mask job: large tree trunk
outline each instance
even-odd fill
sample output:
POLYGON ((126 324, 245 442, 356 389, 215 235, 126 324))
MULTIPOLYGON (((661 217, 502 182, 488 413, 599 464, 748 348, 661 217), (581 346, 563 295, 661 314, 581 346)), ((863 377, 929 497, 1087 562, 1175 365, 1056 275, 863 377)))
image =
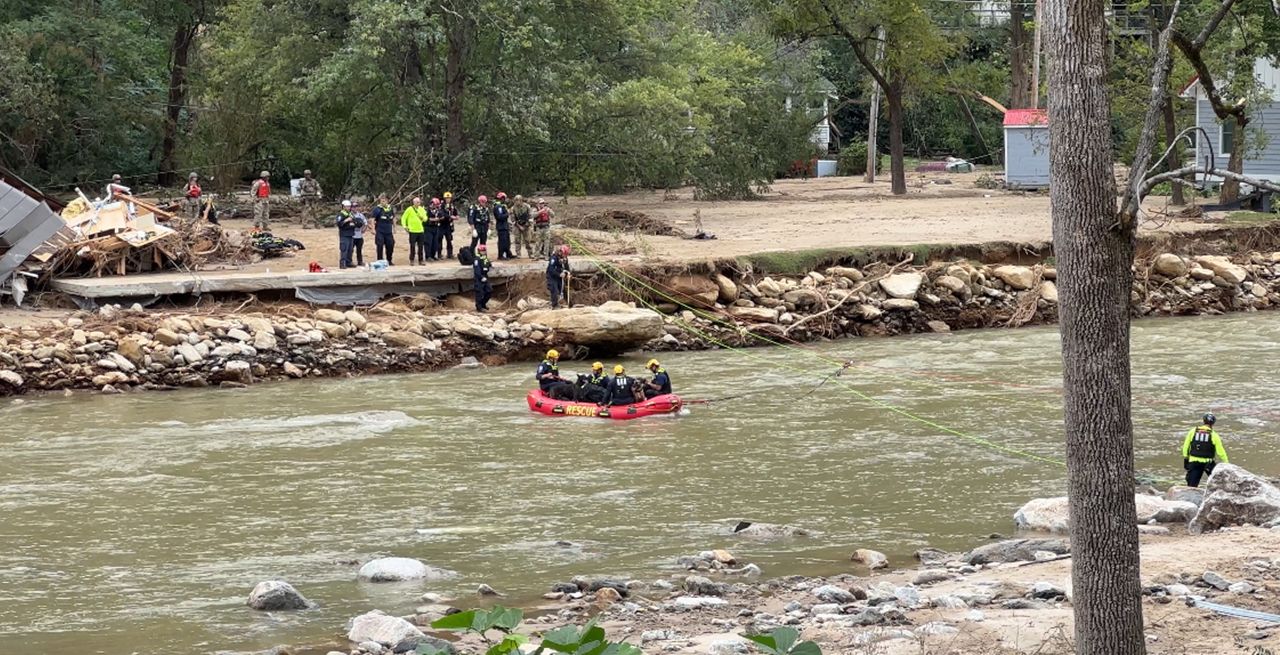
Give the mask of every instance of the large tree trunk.
POLYGON ((903 133, 904 117, 903 112, 903 82, 899 76, 894 75, 892 83, 885 90, 885 97, 888 107, 890 130, 891 178, 891 190, 894 195, 902 195, 906 194, 903 133))
POLYGON ((198 26, 194 23, 177 26, 170 50, 170 72, 168 90, 168 102, 166 106, 166 119, 164 123, 157 183, 163 186, 174 186, 178 179, 176 153, 178 125, 181 112, 186 102, 187 92, 186 81, 190 52, 197 33, 198 26))
MULTIPOLYGON (((1249 122, 1249 117, 1242 112, 1231 116, 1224 120, 1233 120, 1235 124, 1234 131, 1233 147, 1229 155, 1227 170, 1234 173, 1243 174, 1246 128, 1249 122)), ((1225 179, 1221 187, 1219 202, 1223 204, 1232 203, 1239 199, 1240 189, 1240 181, 1233 179, 1225 179)))
POLYGON ((1086 0, 1046 0, 1044 16, 1048 41, 1051 202, 1060 299, 1059 316, 1063 358, 1064 412, 1069 495, 1076 652, 1082 655, 1133 655, 1145 653, 1139 573, 1138 535, 1135 522, 1134 473, 1130 388, 1129 307, 1135 239, 1132 227, 1118 227, 1108 98, 1106 93, 1107 33, 1103 3, 1086 0))
POLYGON ((475 20, 469 15, 461 15, 451 12, 444 14, 450 18, 445 21, 447 51, 445 67, 446 146, 452 155, 456 155, 466 150, 468 143, 463 114, 468 71, 467 64, 475 41, 477 25, 475 20))
MULTIPOLYGON (((1175 170, 1182 167, 1182 149, 1181 142, 1177 139, 1176 118, 1174 105, 1175 97, 1172 92, 1166 92, 1166 99, 1163 109, 1163 122, 1166 147, 1170 147, 1170 153, 1166 163, 1166 170, 1175 170)), ((1186 204, 1184 188, 1182 185, 1175 183, 1171 185, 1172 204, 1179 206, 1186 204)))
POLYGON ((1010 0, 1009 30, 1010 34, 1009 61, 1011 70, 1010 77, 1010 108, 1026 108, 1031 106, 1032 99, 1030 67, 1031 58, 1030 49, 1030 36, 1026 28, 1026 15, 1023 0, 1010 0))

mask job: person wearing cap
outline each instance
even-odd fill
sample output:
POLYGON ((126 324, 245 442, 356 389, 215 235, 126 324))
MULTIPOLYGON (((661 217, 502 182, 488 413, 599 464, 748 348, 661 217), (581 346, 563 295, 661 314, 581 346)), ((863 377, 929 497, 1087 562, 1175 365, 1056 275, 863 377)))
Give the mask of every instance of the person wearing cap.
POLYGON ((393 265, 393 255, 395 243, 394 229, 395 219, 394 212, 387 195, 383 194, 378 197, 378 202, 372 211, 374 230, 376 254, 376 259, 386 261, 388 266, 393 265))
POLYGON ((511 245, 510 228, 510 210, 506 203, 507 197, 504 192, 498 192, 493 209, 493 215, 498 237, 498 260, 507 260, 516 258, 510 252, 511 245))
POLYGON ((570 270, 568 257, 569 245, 562 245, 554 251, 548 259, 548 265, 546 271, 546 281, 549 294, 549 299, 553 310, 558 308, 563 297, 565 288, 564 281, 570 270))
POLYGON ((184 204, 188 220, 194 221, 200 218, 202 207, 202 200, 201 202, 202 191, 199 181, 199 175, 195 172, 191 172, 188 177, 188 182, 183 186, 184 204))
POLYGON ((1181 451, 1186 472, 1186 484, 1191 487, 1197 487, 1205 474, 1211 476, 1216 465, 1215 458, 1222 463, 1229 463, 1228 457, 1220 437, 1214 428, 1216 417, 1213 413, 1206 413, 1202 418, 1202 424, 1198 427, 1192 428, 1185 436, 1181 451))
POLYGON ((487 253, 487 246, 483 244, 478 244, 472 264, 473 271, 476 311, 483 312, 487 310, 487 305, 492 295, 492 286, 489 280, 489 275, 492 265, 487 253))
POLYGON ((574 395, 573 385, 567 382, 560 376, 558 366, 559 354, 557 350, 551 349, 546 353, 546 357, 540 364, 535 374, 536 379, 543 394, 551 399, 572 400, 574 395))
POLYGON ((646 398, 650 398, 660 395, 664 395, 673 393, 670 379, 668 374, 656 359, 650 359, 645 366, 653 375, 654 377, 644 383, 644 394, 646 398))
POLYGON ((544 198, 538 198, 534 212, 534 231, 538 257, 544 258, 552 255, 551 232, 551 223, 554 218, 554 212, 548 205, 544 198))
POLYGON ((262 170, 258 179, 253 182, 250 189, 253 205, 254 227, 264 231, 269 231, 270 210, 269 201, 271 191, 269 181, 270 171, 262 170))
POLYGON ((401 224, 408 234, 409 256, 409 265, 426 262, 425 225, 427 218, 427 211, 421 197, 414 197, 410 206, 406 208, 401 217, 401 224))
POLYGON ((453 241, 456 223, 459 216, 459 210, 457 205, 454 200, 452 192, 446 191, 443 195, 443 207, 447 215, 447 219, 442 226, 441 241, 442 253, 436 253, 435 257, 444 257, 451 260, 454 256, 454 250, 453 241))
POLYGON ((313 226, 317 228, 322 227, 320 210, 319 206, 322 196, 322 190, 318 180, 314 179, 311 170, 307 169, 303 173, 303 179, 299 181, 298 189, 302 207, 302 228, 307 229, 313 226))
POLYGON ((363 254, 364 236, 371 228, 370 223, 362 210, 362 206, 360 200, 352 200, 352 212, 358 223, 358 227, 353 234, 353 249, 355 266, 360 267, 364 265, 363 254))
POLYGON ((342 208, 336 217, 335 222, 337 226, 339 235, 340 269, 353 268, 354 264, 352 259, 354 248, 355 234, 364 227, 362 218, 358 217, 352 210, 352 202, 344 199, 341 204, 342 208))
POLYGON ((614 374, 609 380, 607 404, 615 406, 632 404, 644 400, 644 395, 639 391, 636 380, 626 375, 624 366, 620 364, 613 367, 614 374))
POLYGON ((488 233, 493 217, 492 209, 489 205, 487 196, 481 194, 477 199, 477 203, 469 208, 467 221, 472 229, 471 247, 474 250, 478 244, 487 243, 488 233))
POLYGON ((511 208, 511 216, 515 229, 515 257, 520 257, 522 252, 527 252, 528 258, 534 259, 535 245, 533 233, 532 209, 522 195, 516 195, 511 208))

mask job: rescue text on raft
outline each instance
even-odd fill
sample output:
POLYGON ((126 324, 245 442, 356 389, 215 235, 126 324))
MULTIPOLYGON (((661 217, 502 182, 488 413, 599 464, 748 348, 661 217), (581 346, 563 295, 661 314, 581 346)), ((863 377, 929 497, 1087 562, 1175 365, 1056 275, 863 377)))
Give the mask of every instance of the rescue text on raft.
POLYGON ((601 406, 594 403, 557 400, 546 397, 539 388, 528 392, 527 399, 529 410, 549 416, 569 416, 592 417, 622 420, 651 416, 677 413, 682 407, 682 400, 678 395, 672 394, 659 395, 641 402, 627 405, 609 406, 601 406))

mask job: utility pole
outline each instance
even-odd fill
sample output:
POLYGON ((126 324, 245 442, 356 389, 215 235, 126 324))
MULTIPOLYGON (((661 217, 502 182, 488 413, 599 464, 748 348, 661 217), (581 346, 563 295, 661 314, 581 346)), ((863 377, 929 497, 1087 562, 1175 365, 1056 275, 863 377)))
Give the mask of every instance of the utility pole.
MULTIPOLYGON (((875 182, 878 159, 877 143, 878 119, 881 91, 880 85, 873 82, 873 93, 869 109, 867 144, 867 163, 864 181, 868 183, 875 182)), ((884 28, 880 27, 877 31, 877 45, 875 61, 878 67, 883 58, 885 43, 885 35, 884 28)))
POLYGON ((1031 90, 1032 96, 1031 109, 1038 109, 1040 83, 1040 71, 1042 34, 1041 23, 1041 0, 1036 0, 1035 13, 1035 23, 1033 52, 1032 77, 1032 86, 1031 90))

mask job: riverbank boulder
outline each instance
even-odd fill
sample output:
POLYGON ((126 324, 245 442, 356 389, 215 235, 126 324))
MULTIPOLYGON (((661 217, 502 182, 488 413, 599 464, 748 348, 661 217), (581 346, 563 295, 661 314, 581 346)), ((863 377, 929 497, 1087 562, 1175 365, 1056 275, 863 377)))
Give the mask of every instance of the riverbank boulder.
POLYGON ((965 562, 973 565, 1035 560, 1037 552, 1048 552, 1057 555, 1070 553, 1070 545, 1066 540, 1049 538, 1028 538, 1005 540, 975 548, 964 557, 965 562))
POLYGON ((1195 262, 1204 268, 1211 270, 1214 274, 1232 284, 1238 285, 1246 280, 1248 273, 1246 269, 1232 262, 1226 256, 1212 255, 1204 255, 1195 258, 1195 262))
POLYGON ((385 646, 394 646, 408 640, 419 640, 426 636, 411 623, 398 617, 386 615, 379 610, 375 610, 353 618, 347 623, 347 638, 354 643, 375 642, 385 646))
MULTIPOLYGON (((1068 532, 1069 525, 1068 499, 1064 497, 1032 499, 1015 513, 1014 522, 1019 529, 1061 533, 1068 532)), ((1164 499, 1158 496, 1135 494, 1136 513, 1135 523, 1182 523, 1190 520, 1196 511, 1196 506, 1189 502, 1164 499)))
POLYGON ((1248 524, 1263 525, 1280 520, 1280 490, 1262 478, 1238 466, 1229 464, 1218 464, 1208 482, 1204 499, 1188 527, 1191 534, 1198 534, 1227 526, 1248 524))
POLYGON ((535 310, 524 313, 519 320, 526 324, 540 324, 550 327, 562 341, 620 352, 639 346, 651 340, 662 337, 665 333, 662 316, 652 310, 633 307, 623 302, 611 301, 596 307, 578 307, 555 310, 535 310))
POLYGON ((281 580, 272 580, 258 583, 250 593, 246 603, 250 608, 261 611, 277 611, 300 610, 314 608, 315 604, 308 600, 289 583, 281 580))
POLYGON ((996 277, 1013 289, 1018 290, 1030 290, 1035 283, 1036 277, 1035 272, 1031 268, 1023 266, 1007 265, 996 267, 993 272, 996 277))
POLYGON ((371 560, 363 565, 359 570, 357 575, 360 580, 371 582, 393 582, 428 579, 441 579, 450 577, 450 572, 431 567, 416 559, 400 557, 390 557, 371 560))
POLYGON ((1165 277, 1174 278, 1182 277, 1187 274, 1189 269, 1187 263, 1178 255, 1171 253, 1163 253, 1156 258, 1153 264, 1154 270, 1165 277))
POLYGON ((903 299, 914 299, 924 279, 921 273, 899 273, 880 279, 878 284, 884 292, 892 298, 903 299))

